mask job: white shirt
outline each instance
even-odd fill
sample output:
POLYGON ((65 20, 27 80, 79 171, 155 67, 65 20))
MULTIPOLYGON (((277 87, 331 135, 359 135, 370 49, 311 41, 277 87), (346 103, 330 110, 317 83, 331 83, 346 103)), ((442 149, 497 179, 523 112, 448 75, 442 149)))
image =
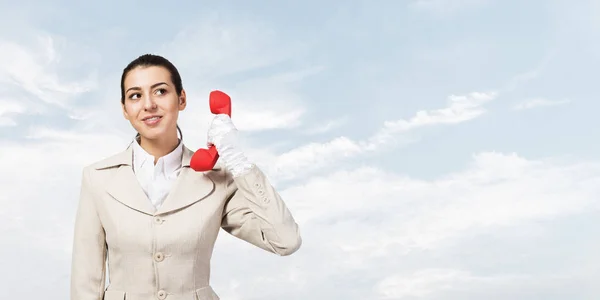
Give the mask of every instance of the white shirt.
POLYGON ((163 203, 170 191, 181 169, 182 165, 183 144, 180 140, 179 146, 170 153, 158 159, 156 165, 154 165, 154 156, 149 155, 140 145, 136 138, 133 144, 133 170, 142 188, 153 205, 158 209, 163 203))

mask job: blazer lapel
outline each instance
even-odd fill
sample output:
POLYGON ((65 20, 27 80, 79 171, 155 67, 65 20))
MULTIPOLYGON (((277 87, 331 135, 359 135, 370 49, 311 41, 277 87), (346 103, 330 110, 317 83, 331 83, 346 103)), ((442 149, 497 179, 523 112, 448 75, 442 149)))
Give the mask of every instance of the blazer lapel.
POLYGON ((107 188, 107 192, 118 201, 131 208, 144 213, 151 215, 155 214, 155 209, 137 180, 131 166, 122 165, 117 169, 113 178, 107 188))
POLYGON ((128 149, 106 160, 104 164, 96 169, 112 167, 117 167, 113 175, 106 188, 106 191, 115 199, 125 205, 133 209, 146 214, 152 215, 155 213, 155 209, 144 192, 133 171, 132 164, 132 147, 129 147, 128 149))
POLYGON ((212 194, 215 188, 215 183, 207 176, 202 172, 197 172, 190 168, 190 161, 194 152, 184 146, 182 158, 182 168, 171 191, 160 208, 156 210, 146 195, 134 174, 132 166, 132 147, 104 161, 95 168, 99 170, 116 167, 114 174, 108 183, 106 190, 114 199, 131 208, 140 212, 150 215, 156 215, 166 213, 183 208, 203 199, 212 194))
POLYGON ((181 171, 171 191, 168 195, 163 204, 157 211, 156 214, 162 214, 187 207, 203 199, 212 194, 215 189, 215 183, 207 176, 202 172, 197 172, 190 167, 190 161, 194 152, 184 146, 181 171))

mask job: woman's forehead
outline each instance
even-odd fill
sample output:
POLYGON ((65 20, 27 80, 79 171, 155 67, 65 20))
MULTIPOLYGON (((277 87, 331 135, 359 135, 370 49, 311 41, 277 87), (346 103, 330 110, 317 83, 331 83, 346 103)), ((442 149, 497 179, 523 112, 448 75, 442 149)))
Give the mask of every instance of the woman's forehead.
POLYGON ((125 79, 125 86, 141 86, 139 87, 147 86, 151 86, 155 84, 160 82, 164 82, 171 85, 171 77, 170 73, 166 68, 158 66, 150 66, 148 67, 138 67, 131 70, 127 75, 125 79))

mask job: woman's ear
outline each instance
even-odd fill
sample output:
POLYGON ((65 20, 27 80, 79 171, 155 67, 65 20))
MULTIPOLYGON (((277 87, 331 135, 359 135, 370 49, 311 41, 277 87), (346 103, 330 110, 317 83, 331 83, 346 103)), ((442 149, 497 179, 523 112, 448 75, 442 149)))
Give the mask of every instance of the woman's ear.
POLYGON ((182 90, 181 95, 179 97, 179 109, 180 111, 185 109, 187 102, 185 90, 182 90))

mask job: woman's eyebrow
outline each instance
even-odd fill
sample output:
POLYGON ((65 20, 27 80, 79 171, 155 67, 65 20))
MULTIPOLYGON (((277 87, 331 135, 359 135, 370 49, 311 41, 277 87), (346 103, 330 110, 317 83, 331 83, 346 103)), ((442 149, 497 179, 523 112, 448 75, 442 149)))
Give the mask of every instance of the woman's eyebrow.
MULTIPOLYGON (((161 85, 167 85, 167 86, 169 85, 165 82, 158 82, 160 83, 156 83, 151 86, 151 88, 154 88, 161 85)), ((141 88, 136 86, 137 87, 132 87, 126 90, 126 92, 129 92, 131 90, 141 90, 141 88)))

